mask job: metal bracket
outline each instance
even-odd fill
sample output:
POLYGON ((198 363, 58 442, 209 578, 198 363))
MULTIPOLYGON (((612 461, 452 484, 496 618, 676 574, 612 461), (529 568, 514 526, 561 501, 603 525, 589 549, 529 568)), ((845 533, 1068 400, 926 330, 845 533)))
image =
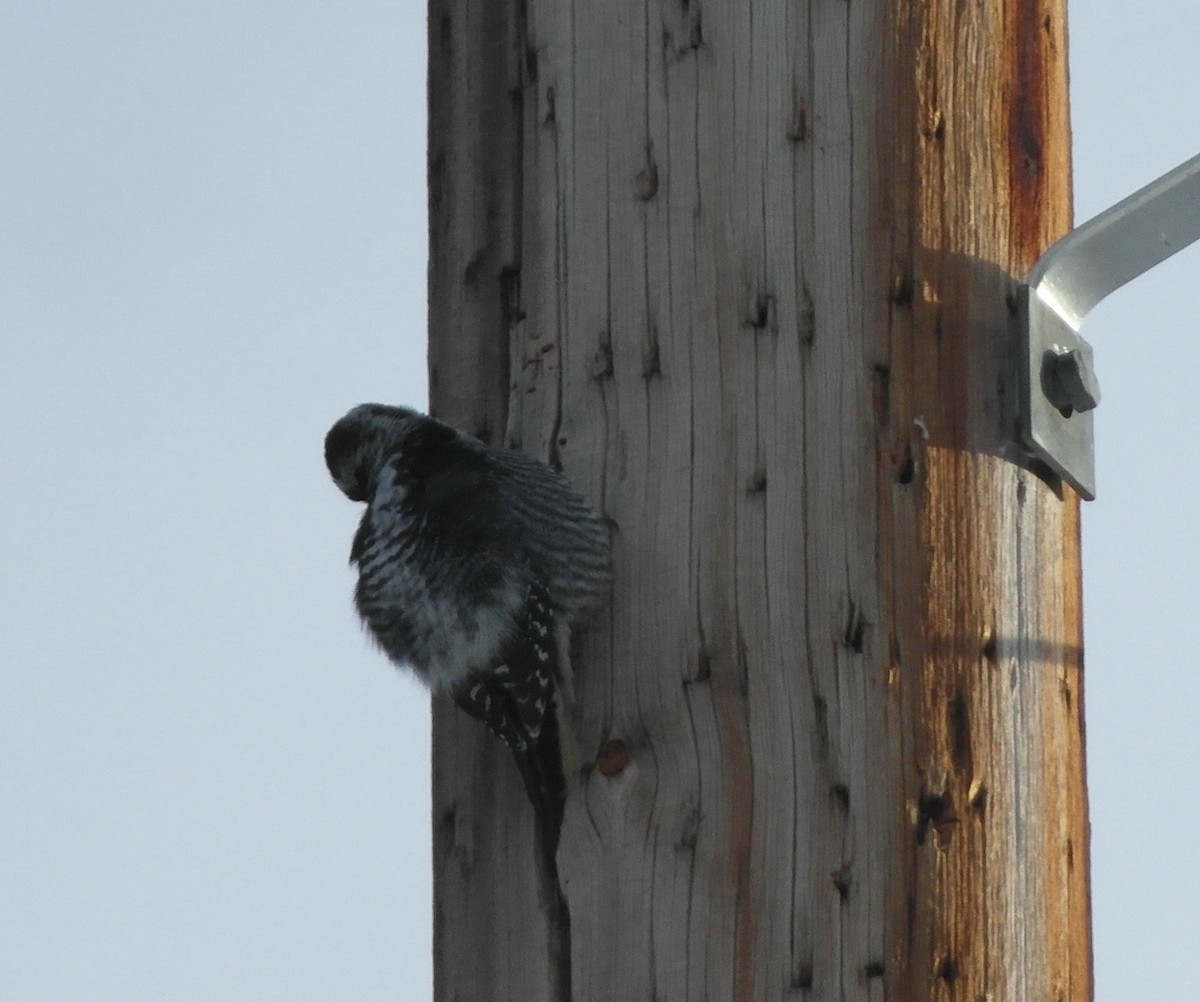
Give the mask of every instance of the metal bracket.
POLYGON ((1021 433, 1027 447, 1089 501, 1095 498, 1093 409, 1100 401, 1099 387, 1092 369, 1092 347, 1077 334, 1085 316, 1104 297, 1200 238, 1200 158, 1194 157, 1067 234, 1040 258, 1019 290, 1019 316, 1022 338, 1021 393, 1021 433))

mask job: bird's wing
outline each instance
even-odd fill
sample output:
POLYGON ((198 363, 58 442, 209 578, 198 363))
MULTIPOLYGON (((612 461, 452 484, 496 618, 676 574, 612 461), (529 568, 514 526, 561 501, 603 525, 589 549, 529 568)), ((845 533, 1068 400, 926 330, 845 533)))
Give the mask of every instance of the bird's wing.
POLYGON ((403 455, 393 461, 404 466, 398 473, 397 482, 404 484, 406 508, 426 520, 425 530, 445 545, 463 553, 491 554, 502 560, 519 562, 519 531, 507 498, 496 486, 494 472, 481 445, 456 433, 453 437, 441 437, 426 445, 410 444, 403 455))
POLYGON ((554 635, 554 616, 545 590, 534 584, 528 596, 521 627, 506 650, 503 663, 490 671, 470 676, 450 693, 460 708, 479 719, 511 749, 532 803, 545 827, 546 843, 552 856, 557 843, 566 792, 557 713, 555 704, 556 650, 554 635))
POLYGON ((555 604, 571 617, 601 604, 608 594, 611 578, 609 533, 606 525, 571 484, 561 475, 546 465, 520 453, 493 449, 485 455, 493 473, 491 482, 499 504, 512 519, 522 545, 529 555, 555 604))

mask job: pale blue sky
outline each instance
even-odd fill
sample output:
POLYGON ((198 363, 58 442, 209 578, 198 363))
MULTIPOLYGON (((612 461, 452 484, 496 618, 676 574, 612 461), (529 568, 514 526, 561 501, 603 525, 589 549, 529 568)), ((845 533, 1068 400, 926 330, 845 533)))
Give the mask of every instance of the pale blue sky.
MULTIPOLYGON (((0 629, 4 650, 0 686, 0 998, 31 1002, 161 999, 429 999, 428 700, 367 645, 351 613, 346 552, 356 514, 325 478, 319 445, 328 423, 358 400, 424 400, 424 4, 412 3, 6 3, 0 6, 0 374, 0 511, 0 629)), ((1200 678, 1192 643, 1200 586, 1194 403, 1200 360, 1200 255, 1194 247, 1101 306, 1087 327, 1105 394, 1097 419, 1099 500, 1085 509, 1086 689, 1093 838, 1097 999, 1175 998, 1193 980, 1200 853, 1197 847, 1200 678)), ((1200 9, 1192 0, 1146 6, 1125 0, 1076 0, 1071 25, 1077 219, 1082 220, 1200 150, 1197 69, 1200 9)))

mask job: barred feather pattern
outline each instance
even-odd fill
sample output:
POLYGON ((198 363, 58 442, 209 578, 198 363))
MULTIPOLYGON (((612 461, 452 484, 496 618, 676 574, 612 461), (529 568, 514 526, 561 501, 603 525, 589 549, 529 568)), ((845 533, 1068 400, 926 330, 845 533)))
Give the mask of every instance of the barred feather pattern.
POLYGON ((553 469, 522 454, 504 450, 490 450, 489 460, 497 470, 496 486, 521 533, 521 542, 540 578, 548 583, 548 591, 557 607, 574 619, 600 605, 608 593, 611 584, 610 541, 607 528, 570 484, 553 469))
POLYGON ((559 671, 556 635, 602 603, 611 584, 608 528, 563 476, 527 455, 489 446, 427 416, 405 408, 366 403, 353 409, 330 429, 324 446, 330 476, 347 497, 367 504, 352 546, 351 561, 360 571, 354 599, 363 622, 392 662, 410 668, 433 689, 449 691, 463 709, 480 719, 512 749, 531 798, 546 816, 561 818, 562 772, 554 704, 559 671))

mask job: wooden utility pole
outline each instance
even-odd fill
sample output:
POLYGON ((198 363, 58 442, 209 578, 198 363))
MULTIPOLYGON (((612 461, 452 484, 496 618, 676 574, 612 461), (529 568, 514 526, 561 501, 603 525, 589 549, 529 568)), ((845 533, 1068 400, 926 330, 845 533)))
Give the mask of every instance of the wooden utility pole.
POLYGON ((1091 998, 1086 797, 1084 780, 1078 502, 1015 448, 1014 284, 1071 221, 1064 1, 614 0, 607 2, 432 0, 430 11, 431 396, 434 413, 470 431, 556 462, 613 522, 617 579, 611 607, 583 638, 576 659, 581 771, 568 807, 558 863, 569 922, 536 865, 529 808, 504 749, 447 703, 434 707, 435 993, 439 1002, 563 1000, 625 1002, 864 999, 1074 1002, 1091 998))

